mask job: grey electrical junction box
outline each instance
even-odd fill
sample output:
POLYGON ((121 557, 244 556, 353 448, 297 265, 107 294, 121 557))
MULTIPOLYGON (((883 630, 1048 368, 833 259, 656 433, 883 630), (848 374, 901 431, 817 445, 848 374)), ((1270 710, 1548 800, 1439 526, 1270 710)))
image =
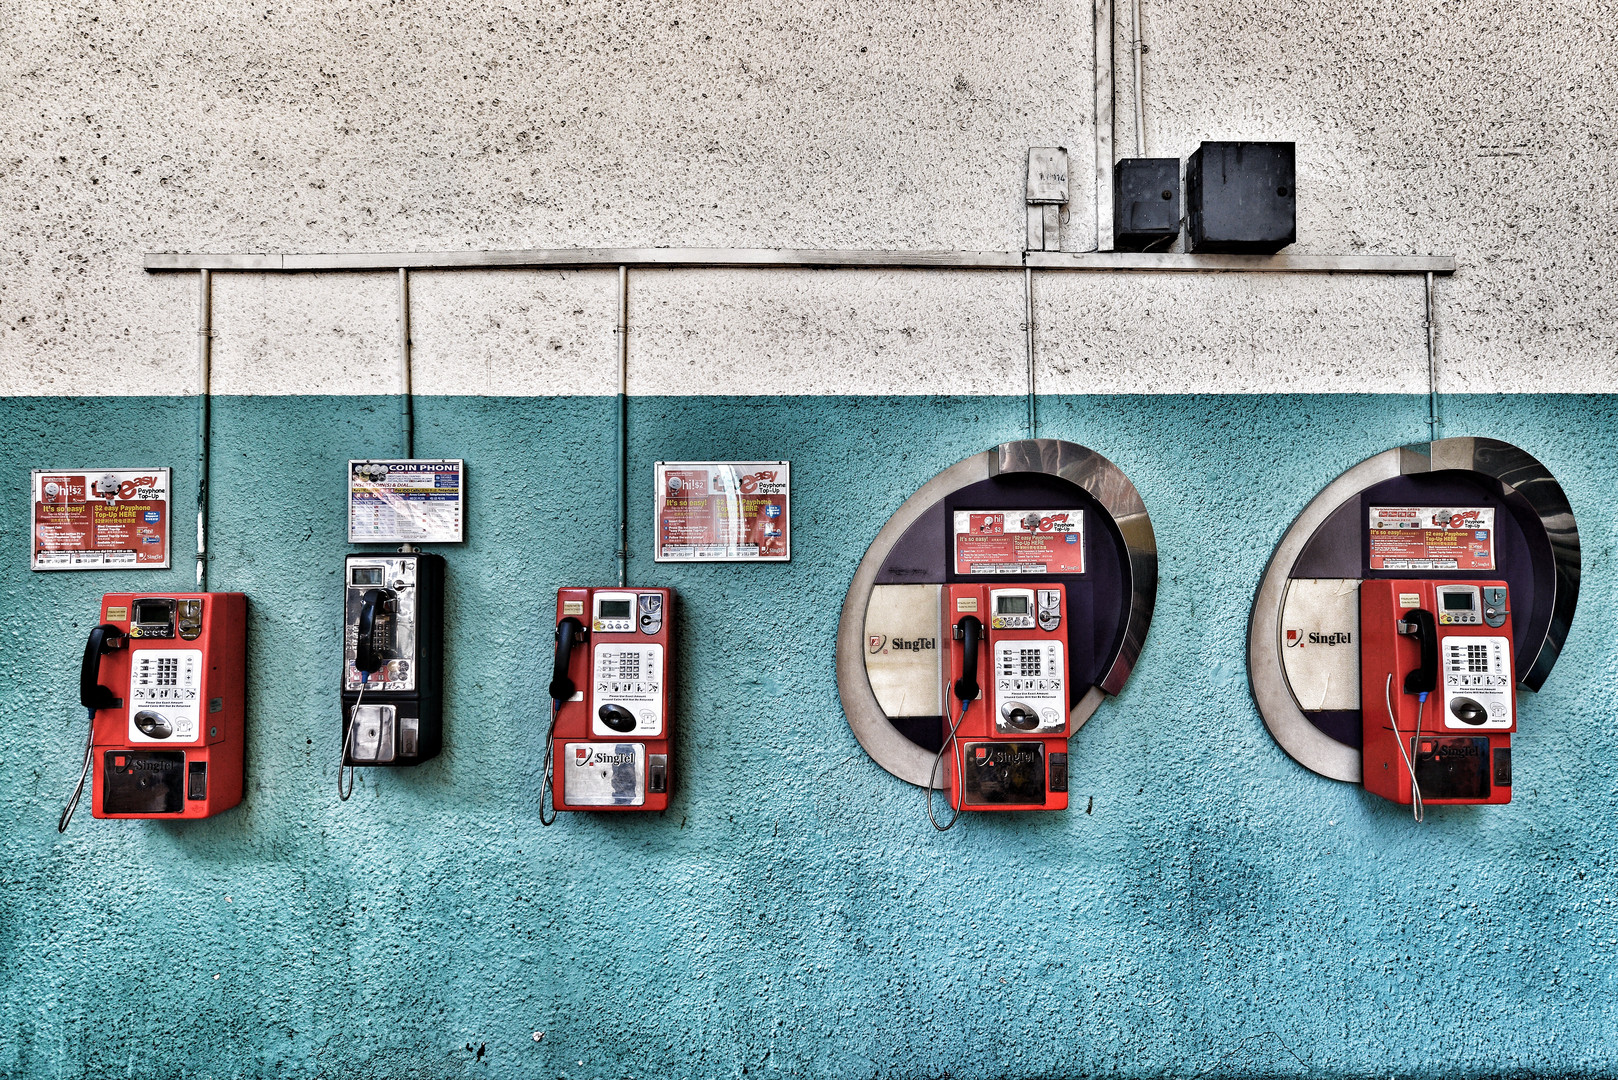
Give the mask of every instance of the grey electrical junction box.
POLYGON ((1295 144, 1291 142, 1204 142, 1188 161, 1186 176, 1187 223, 1187 251, 1199 253, 1273 253, 1295 241, 1295 144))

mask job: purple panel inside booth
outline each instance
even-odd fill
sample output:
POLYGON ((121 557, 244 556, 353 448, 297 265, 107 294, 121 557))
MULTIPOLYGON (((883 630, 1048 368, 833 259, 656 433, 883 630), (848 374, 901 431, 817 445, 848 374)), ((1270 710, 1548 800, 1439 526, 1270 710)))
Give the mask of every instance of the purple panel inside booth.
POLYGON ((877 572, 874 584, 934 584, 943 582, 950 560, 949 519, 944 502, 940 501, 927 509, 904 533, 891 549, 877 572))

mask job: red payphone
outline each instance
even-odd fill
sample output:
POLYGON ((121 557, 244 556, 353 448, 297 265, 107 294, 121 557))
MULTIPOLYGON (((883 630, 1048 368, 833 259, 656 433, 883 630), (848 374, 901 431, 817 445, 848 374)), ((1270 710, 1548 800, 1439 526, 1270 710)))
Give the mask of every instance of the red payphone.
POLYGON ((935 760, 931 782, 926 790, 928 814, 936 829, 948 829, 962 810, 1059 810, 1067 808, 1069 711, 1064 617, 1066 590, 1060 583, 1005 586, 957 584, 945 586, 944 634, 950 642, 949 674, 955 717, 935 760), (940 826, 933 814, 931 791, 945 759, 944 782, 953 812, 948 824, 940 826))
POLYGON ((1504 804, 1511 799, 1511 734, 1515 729, 1515 671, 1508 586, 1500 580, 1365 580, 1360 585, 1361 676, 1363 731, 1363 782, 1367 790, 1402 805, 1411 805, 1418 821, 1426 804, 1504 804))
POLYGON ((67 829, 92 770, 92 815, 98 818, 204 819, 236 806, 242 798, 245 695, 246 599, 242 593, 178 593, 161 595, 118 593, 105 595, 100 622, 89 634, 81 667, 80 698, 89 712, 91 728, 79 782, 59 820, 59 832, 67 829))
POLYGON ((555 659, 551 684, 552 725, 546 748, 545 789, 551 792, 553 810, 665 810, 672 786, 671 748, 674 591, 667 588, 581 588, 558 589, 555 659))

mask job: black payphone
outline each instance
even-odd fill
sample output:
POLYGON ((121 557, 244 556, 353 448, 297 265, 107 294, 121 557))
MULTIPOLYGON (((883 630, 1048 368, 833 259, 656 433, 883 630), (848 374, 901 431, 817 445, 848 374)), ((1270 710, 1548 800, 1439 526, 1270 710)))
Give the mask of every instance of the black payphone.
POLYGON ((439 754, 442 742, 442 626, 445 560, 432 553, 404 550, 396 553, 350 554, 345 559, 344 654, 342 680, 343 742, 338 791, 344 801, 352 794, 354 766, 408 766, 422 763, 439 754), (345 788, 343 771, 350 772, 345 788))

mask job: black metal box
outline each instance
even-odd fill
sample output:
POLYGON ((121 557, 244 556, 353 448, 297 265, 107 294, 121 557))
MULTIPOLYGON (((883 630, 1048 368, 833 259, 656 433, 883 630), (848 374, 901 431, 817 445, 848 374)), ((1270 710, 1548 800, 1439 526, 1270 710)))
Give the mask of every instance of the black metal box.
POLYGON ((1295 144, 1291 142, 1204 142, 1188 161, 1186 177, 1187 219, 1187 250, 1200 253, 1273 253, 1296 239, 1295 206, 1295 144))
POLYGON ((1167 249, 1179 234, 1181 205, 1180 162, 1178 158, 1125 158, 1117 162, 1114 173, 1114 248, 1119 251, 1158 251, 1167 249))

